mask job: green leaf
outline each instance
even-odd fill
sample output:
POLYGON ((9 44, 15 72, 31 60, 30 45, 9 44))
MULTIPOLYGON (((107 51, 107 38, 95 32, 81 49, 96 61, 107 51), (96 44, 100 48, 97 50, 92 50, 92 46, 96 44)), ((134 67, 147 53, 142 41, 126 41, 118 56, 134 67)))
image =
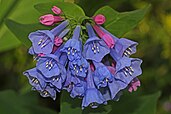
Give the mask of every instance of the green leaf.
POLYGON ((83 110, 81 110, 81 100, 77 98, 76 99, 72 99, 67 92, 63 92, 62 96, 61 109, 61 113, 59 114, 66 114, 70 113, 81 114, 101 114, 155 114, 156 110, 156 107, 157 101, 161 93, 159 92, 149 95, 144 96, 126 95, 121 96, 120 101, 116 102, 117 101, 111 101, 105 106, 106 105, 101 105, 96 109, 87 108, 83 110))
POLYGON ((5 21, 5 22, 8 27, 13 33, 25 46, 30 47, 31 45, 30 40, 28 38, 29 33, 32 32, 42 29, 50 29, 48 28, 47 27, 40 24, 21 24, 9 19, 8 19, 6 20, 5 21))
POLYGON ((81 17, 84 17, 85 15, 84 11, 77 5, 73 3, 63 2, 53 2, 49 3, 46 3, 38 4, 34 6, 36 10, 37 9, 40 13, 45 14, 52 13, 51 9, 53 5, 54 6, 55 5, 62 9, 62 10, 66 16, 72 17, 76 19, 76 20, 81 17))
POLYGON ((6 51, 19 46, 21 44, 19 40, 16 38, 15 39, 15 35, 10 31, 8 29, 5 25, 4 23, 1 27, 4 29, 1 29, 0 27, 0 32, 1 30, 0 35, 0 52, 6 51))
POLYGON ((1 91, 0 94, 0 114, 56 114, 55 112, 51 110, 44 107, 42 107, 38 105, 37 96, 36 96, 33 94, 19 95, 15 92, 10 90, 6 91, 1 91))
POLYGON ((128 1, 126 0, 106 0, 108 1, 104 0, 75 0, 75 3, 79 5, 81 7, 82 7, 86 14, 86 15, 91 17, 98 9, 106 5, 108 5, 113 8, 116 8, 117 5, 124 2, 124 1, 128 1))
POLYGON ((107 19, 104 25, 107 30, 108 30, 115 35, 119 37, 123 36, 126 33, 135 27, 136 27, 139 22, 144 18, 145 14, 149 11, 150 5, 148 5, 142 9, 137 10, 133 11, 120 13, 114 10, 110 7, 109 6, 105 6, 99 9, 95 14, 95 15, 99 14, 103 14, 106 18, 107 19))
MULTIPOLYGON (((37 23, 40 15, 34 8, 33 5, 36 4, 44 2, 48 2, 49 0, 15 0, 1 0, 0 3, 0 9, 1 7, 0 14, 0 46, 0 52, 4 51, 17 47, 21 44, 20 42, 15 35, 14 36, 6 26, 4 23, 4 20, 7 18, 9 18, 18 22, 23 23, 37 23)), ((53 1, 57 1, 55 0, 50 0, 53 1)))

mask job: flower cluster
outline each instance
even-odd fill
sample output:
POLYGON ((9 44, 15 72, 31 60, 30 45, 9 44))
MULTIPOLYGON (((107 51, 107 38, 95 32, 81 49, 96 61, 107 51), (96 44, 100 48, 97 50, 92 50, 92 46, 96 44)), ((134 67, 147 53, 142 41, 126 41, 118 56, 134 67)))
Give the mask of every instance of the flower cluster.
POLYGON ((29 34, 29 38, 32 43, 32 45, 29 50, 29 54, 33 55, 35 60, 37 61, 36 67, 31 69, 24 72, 24 74, 28 79, 34 90, 40 91, 41 96, 46 97, 56 98, 56 92, 61 92, 61 90, 65 90, 69 92, 71 97, 73 98, 77 97, 82 99, 82 109, 88 106, 95 108, 102 104, 107 104, 107 100, 113 100, 117 101, 120 96, 120 92, 127 88, 131 92, 136 90, 139 85, 140 87, 140 82, 137 77, 142 73, 140 66, 143 61, 137 58, 130 58, 130 56, 136 52, 136 47, 139 43, 123 38, 118 38, 101 26, 106 20, 103 15, 98 15, 92 18, 91 18, 95 23, 87 21, 86 24, 78 25, 74 26, 74 31, 70 25, 71 21, 60 16, 62 14, 62 10, 55 6, 51 9, 57 16, 53 16, 51 13, 40 17, 40 22, 45 25, 49 26, 61 22, 58 26, 51 30, 40 30, 33 32, 29 34), (86 42, 82 41, 83 34, 87 34, 87 38, 86 42), (82 26, 86 26, 86 31, 82 32, 82 26), (65 42, 64 38, 70 39, 65 42))

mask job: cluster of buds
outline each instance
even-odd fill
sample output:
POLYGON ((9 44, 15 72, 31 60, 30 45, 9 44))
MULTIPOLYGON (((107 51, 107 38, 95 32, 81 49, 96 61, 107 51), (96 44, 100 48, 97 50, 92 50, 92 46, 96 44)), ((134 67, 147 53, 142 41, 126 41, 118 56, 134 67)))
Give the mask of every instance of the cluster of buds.
POLYGON ((50 97, 54 99, 56 98, 56 92, 61 92, 63 89, 69 92, 72 98, 78 97, 82 99, 82 109, 88 106, 95 108, 102 104, 107 104, 107 101, 111 100, 118 101, 121 94, 120 93, 127 88, 129 92, 136 91, 138 86, 140 86, 140 82, 137 77, 137 76, 141 75, 142 71, 140 67, 142 60, 137 58, 130 58, 130 56, 136 52, 136 47, 138 43, 125 38, 118 38, 105 29, 101 25, 105 23, 105 17, 101 14, 95 16, 91 18, 93 22, 88 21, 84 24, 80 24, 73 27, 69 27, 72 25, 70 19, 65 19, 61 17, 62 11, 59 7, 54 6, 52 10, 56 16, 49 14, 40 17, 40 22, 45 25, 49 26, 51 25, 55 25, 55 23, 61 23, 55 27, 51 30, 40 30, 33 32, 29 34, 29 38, 32 43, 32 45, 29 50, 29 54, 33 55, 35 60, 37 61, 36 67, 31 69, 24 72, 33 88, 33 90, 37 90, 44 97, 50 97), (83 34, 86 34, 88 38, 87 37, 86 43, 82 41, 83 34), (87 29, 83 31, 81 26, 85 26, 87 29), (64 38, 69 39, 65 41, 64 38))

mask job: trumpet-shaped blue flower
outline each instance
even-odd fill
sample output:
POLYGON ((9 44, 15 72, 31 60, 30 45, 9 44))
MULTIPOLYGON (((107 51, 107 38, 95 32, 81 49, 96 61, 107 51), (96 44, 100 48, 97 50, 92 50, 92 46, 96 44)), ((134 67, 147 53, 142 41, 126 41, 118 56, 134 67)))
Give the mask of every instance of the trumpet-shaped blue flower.
POLYGON ((139 44, 136 42, 132 41, 125 38, 118 39, 118 38, 113 35, 105 29, 102 27, 101 28, 102 30, 110 35, 115 41, 115 46, 111 49, 111 53, 115 53, 116 54, 120 57, 124 56, 128 57, 136 52, 136 46, 139 44))
POLYGON ((67 56, 65 55, 60 54, 60 48, 53 54, 47 54, 47 55, 40 58, 37 64, 37 70, 42 73, 42 75, 45 81, 56 87, 58 91, 60 91, 62 87, 62 83, 66 80, 66 72, 65 65, 67 60, 67 56), (61 56, 63 57, 60 57, 61 56))
POLYGON ((82 77, 86 77, 89 65, 86 59, 82 57, 79 59, 75 60, 71 62, 69 62, 69 64, 72 75, 82 77))
POLYGON ((67 73, 67 77, 64 85, 64 89, 66 89, 69 93, 70 91, 70 95, 72 98, 77 97, 83 97, 85 92, 86 87, 86 83, 85 78, 77 77, 72 75, 70 70, 69 69, 68 67, 67 73))
POLYGON ((128 66, 125 66, 125 67, 116 72, 115 77, 117 79, 121 80, 128 85, 133 79, 142 74, 142 71, 140 66, 142 62, 142 60, 137 58, 130 58, 131 62, 132 63, 128 66))
POLYGON ((58 26, 50 31, 48 30, 39 30, 35 32, 33 32, 29 34, 29 38, 31 41, 33 46, 32 47, 34 53, 37 54, 41 53, 46 54, 50 54, 52 51, 54 44, 54 40, 56 35, 57 36, 65 29, 69 22, 67 21, 65 21, 58 26))
POLYGON ((93 108, 97 108, 99 104, 107 104, 107 103, 102 95, 98 89, 97 90, 94 84, 94 80, 92 76, 92 72, 90 68, 89 66, 89 68, 87 78, 86 77, 87 87, 85 92, 85 96, 83 97, 82 104, 82 109, 83 109, 88 106, 92 107, 93 108))
POLYGON ((115 68, 103 65, 102 63, 95 63, 94 61, 94 64, 96 68, 95 72, 94 73, 94 79, 96 86, 101 90, 99 91, 103 93, 102 94, 107 102, 107 100, 112 100, 116 98, 116 96, 120 90, 124 89, 127 85, 125 82, 119 79, 116 79, 115 76, 115 68))
POLYGON ((55 101, 56 97, 56 89, 55 91, 56 87, 55 86, 49 85, 49 83, 45 80, 43 75, 35 68, 28 70, 23 73, 25 75, 26 75, 29 80, 29 81, 33 88, 33 90, 36 90, 40 92, 41 96, 46 97, 50 97, 54 99, 55 101))
POLYGON ((89 23, 85 26, 87 27, 87 31, 89 36, 89 38, 86 42, 84 46, 84 54, 86 59, 93 60, 97 62, 100 62, 103 58, 103 57, 109 53, 110 51, 110 50, 106 44, 103 40, 98 38, 95 33, 91 25, 89 23))
POLYGON ((106 66, 102 63, 93 62, 95 66, 96 70, 94 72, 94 76, 93 74, 94 80, 94 81, 96 85, 98 88, 102 87, 106 87, 108 82, 111 82, 113 78, 112 74, 110 72, 106 66))
POLYGON ((77 59, 81 58, 82 44, 80 40, 79 41, 81 27, 79 25, 75 28, 72 39, 68 40, 65 44, 63 48, 62 47, 61 51, 66 53, 68 57, 69 60, 72 61, 76 59, 77 59))

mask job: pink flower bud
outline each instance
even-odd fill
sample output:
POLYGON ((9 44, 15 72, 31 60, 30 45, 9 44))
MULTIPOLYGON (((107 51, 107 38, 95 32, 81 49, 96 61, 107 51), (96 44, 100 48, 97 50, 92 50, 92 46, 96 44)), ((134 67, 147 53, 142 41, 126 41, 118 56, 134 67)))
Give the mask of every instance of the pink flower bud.
POLYGON ((56 37, 54 41, 54 44, 59 47, 63 42, 63 39, 61 38, 56 37))
POLYGON ((96 25, 93 26, 93 27, 98 35, 100 36, 100 39, 101 37, 109 48, 113 48, 115 43, 114 39, 108 34, 102 31, 100 27, 96 25))
POLYGON ((50 26, 54 24, 55 23, 57 23, 63 20, 63 18, 59 16, 54 16, 51 14, 46 14, 48 15, 41 16, 40 19, 40 23, 42 23, 44 25, 50 26))
POLYGON ((59 8, 55 6, 53 6, 52 9, 53 13, 57 14, 58 15, 62 13, 62 10, 59 8))
POLYGON ((114 41, 112 37, 108 34, 104 34, 102 38, 105 42, 109 48, 113 48, 114 46, 114 41))
POLYGON ((136 91, 139 86, 141 85, 139 80, 135 81, 132 81, 128 90, 129 92, 136 91))
POLYGON ((100 25, 104 24, 104 23, 106 20, 105 16, 101 14, 96 15, 93 19, 94 20, 96 24, 100 25))

